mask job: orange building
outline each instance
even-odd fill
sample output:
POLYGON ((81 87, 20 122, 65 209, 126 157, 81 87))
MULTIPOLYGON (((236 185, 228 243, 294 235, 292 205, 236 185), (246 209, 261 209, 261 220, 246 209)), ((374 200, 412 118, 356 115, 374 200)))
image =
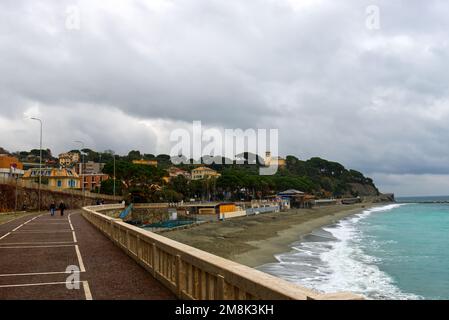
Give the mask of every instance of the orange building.
POLYGON ((107 180, 109 179, 109 175, 105 174, 82 174, 80 176, 83 182, 85 191, 89 191, 93 190, 97 187, 100 188, 102 182, 107 180))
POLYGON ((17 178, 23 175, 24 173, 23 168, 23 164, 15 157, 4 154, 0 154, 0 178, 17 178))
POLYGON ((14 165, 16 165, 16 169, 24 170, 23 169, 23 164, 15 157, 7 155, 0 155, 0 168, 5 169, 9 169, 14 165))

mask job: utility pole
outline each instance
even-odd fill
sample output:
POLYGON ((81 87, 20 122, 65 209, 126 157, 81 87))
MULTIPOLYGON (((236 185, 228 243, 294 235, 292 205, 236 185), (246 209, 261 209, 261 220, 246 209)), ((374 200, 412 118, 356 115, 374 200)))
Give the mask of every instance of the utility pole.
MULTIPOLYGON (((100 173, 98 174, 102 173, 101 162, 101 152, 99 155, 99 169, 100 169, 98 173, 100 173)), ((99 183, 98 190, 98 194, 100 194, 101 185, 102 181, 101 175, 100 174, 99 183)))
POLYGON ((83 202, 83 206, 85 206, 85 193, 84 178, 83 174, 84 170, 83 171, 84 163, 84 154, 83 150, 85 147, 84 143, 81 141, 75 141, 75 143, 77 143, 81 144, 81 152, 82 160, 80 168, 80 174, 82 186, 83 202))
POLYGON ((116 194, 116 166, 115 151, 113 154, 114 159, 113 160, 113 176, 114 174, 113 181, 113 194, 115 198, 116 194))
POLYGON ((41 122, 40 123, 40 150, 39 169, 39 176, 38 195, 38 209, 39 213, 41 209, 41 192, 42 172, 42 130, 43 132, 42 127, 43 127, 42 120, 38 118, 33 117, 30 119, 41 122))
POLYGON ((17 169, 17 164, 13 164, 10 169, 11 173, 12 178, 13 177, 15 176, 15 211, 13 212, 17 213, 18 205, 18 182, 19 176, 16 171, 17 169))
POLYGON ((16 183, 15 198, 15 213, 17 213, 18 207, 18 180, 19 178, 17 174, 16 179, 16 183))

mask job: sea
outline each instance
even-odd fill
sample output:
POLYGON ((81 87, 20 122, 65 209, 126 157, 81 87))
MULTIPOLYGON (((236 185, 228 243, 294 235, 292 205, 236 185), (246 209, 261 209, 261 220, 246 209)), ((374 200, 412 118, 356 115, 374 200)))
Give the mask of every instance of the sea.
POLYGON ((436 300, 449 299, 449 197, 437 197, 397 198, 397 203, 382 205, 372 208, 342 220, 335 224, 314 231, 291 245, 291 251, 276 255, 277 262, 260 266, 258 269, 289 281, 326 293, 347 291, 363 295, 367 299, 419 300, 424 299, 436 300))

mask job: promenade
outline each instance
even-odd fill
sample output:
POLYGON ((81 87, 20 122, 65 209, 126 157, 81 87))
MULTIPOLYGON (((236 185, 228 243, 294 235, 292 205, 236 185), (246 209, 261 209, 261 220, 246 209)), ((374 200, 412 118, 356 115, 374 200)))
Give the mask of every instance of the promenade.
POLYGON ((174 295, 94 227, 83 218, 79 211, 67 211, 61 218, 58 211, 53 218, 48 213, 26 216, 0 225, 0 300, 11 299, 72 299, 77 300, 108 299, 175 299, 174 295), (72 286, 80 289, 68 289, 66 283, 68 277, 76 279, 72 286), (66 270, 70 265, 77 273, 67 274, 66 270))

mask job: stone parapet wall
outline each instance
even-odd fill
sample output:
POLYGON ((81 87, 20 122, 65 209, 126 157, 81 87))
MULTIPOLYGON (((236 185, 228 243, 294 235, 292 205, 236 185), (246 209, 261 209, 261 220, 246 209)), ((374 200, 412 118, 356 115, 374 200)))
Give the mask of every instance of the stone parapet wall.
MULTIPOLYGON (((41 210, 48 209, 53 200, 58 204, 63 201, 69 209, 73 209, 80 208, 86 205, 94 205, 98 199, 103 199, 107 203, 112 203, 120 201, 119 197, 115 198, 99 194, 87 193, 84 198, 80 192, 75 193, 54 191, 48 190, 41 190, 41 210)), ((17 209, 20 211, 29 211, 38 210, 39 194, 38 189, 17 186, 17 209)), ((9 212, 15 210, 16 186, 11 184, 0 184, 0 212, 9 212)))

